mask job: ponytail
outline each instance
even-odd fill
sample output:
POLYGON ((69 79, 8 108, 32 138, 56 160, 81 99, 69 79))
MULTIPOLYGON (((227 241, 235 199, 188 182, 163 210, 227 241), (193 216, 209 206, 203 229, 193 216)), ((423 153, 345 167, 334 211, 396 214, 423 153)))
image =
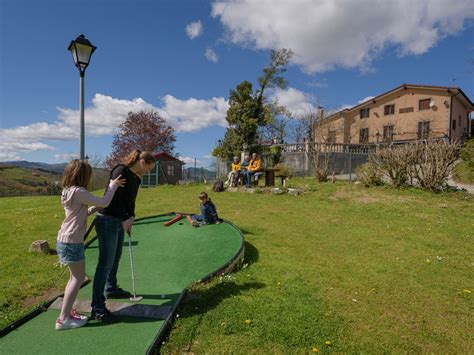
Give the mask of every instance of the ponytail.
POLYGON ((135 163, 141 159, 144 159, 146 164, 154 163, 155 159, 152 153, 148 151, 143 151, 142 153, 139 149, 135 149, 126 157, 124 162, 127 167, 132 167, 135 163))

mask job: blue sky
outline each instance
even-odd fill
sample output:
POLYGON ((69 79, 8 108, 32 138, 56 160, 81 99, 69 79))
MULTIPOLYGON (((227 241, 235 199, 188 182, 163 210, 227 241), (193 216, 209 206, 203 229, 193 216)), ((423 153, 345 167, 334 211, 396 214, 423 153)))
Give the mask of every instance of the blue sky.
POLYGON ((291 48, 295 54, 286 74, 289 84, 288 89, 268 93, 296 115, 313 109, 317 102, 330 111, 354 105, 366 98, 377 95, 406 83, 459 87, 474 101, 474 0, 422 0, 418 1, 342 0, 257 0, 253 1, 155 0, 0 0, 0 160, 26 160, 53 163, 65 162, 78 155, 79 146, 79 76, 66 46, 82 32, 97 47, 85 76, 86 138, 86 155, 105 158, 110 152, 113 132, 130 110, 156 109, 177 132, 176 151, 186 163, 197 157, 198 165, 209 166, 212 161, 210 154, 218 139, 223 137, 229 90, 245 79, 254 83, 269 59, 271 48, 291 48))

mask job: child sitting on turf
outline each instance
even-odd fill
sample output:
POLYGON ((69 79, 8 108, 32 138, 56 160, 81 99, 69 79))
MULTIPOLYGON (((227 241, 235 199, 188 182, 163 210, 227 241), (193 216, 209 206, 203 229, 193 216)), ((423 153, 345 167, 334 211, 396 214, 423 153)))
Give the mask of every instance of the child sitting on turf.
POLYGON ((55 330, 61 330, 81 327, 87 323, 87 317, 80 315, 72 308, 78 292, 85 278, 84 238, 86 233, 88 210, 88 205, 93 205, 99 207, 104 207, 108 206, 112 199, 117 188, 124 185, 125 181, 120 175, 115 179, 110 181, 108 190, 103 197, 97 197, 91 194, 86 190, 92 174, 92 169, 90 165, 84 161, 77 159, 70 162, 65 169, 62 182, 63 189, 62 194, 61 201, 65 211, 65 218, 58 233, 56 247, 60 263, 68 266, 70 273, 70 277, 65 289, 63 301, 59 317, 56 321, 55 326, 55 330))
POLYGON ((202 226, 213 223, 218 224, 222 222, 222 221, 218 216, 215 205, 208 196, 206 192, 201 192, 198 197, 200 201, 200 209, 201 213, 198 215, 192 215, 192 225, 196 227, 202 226))

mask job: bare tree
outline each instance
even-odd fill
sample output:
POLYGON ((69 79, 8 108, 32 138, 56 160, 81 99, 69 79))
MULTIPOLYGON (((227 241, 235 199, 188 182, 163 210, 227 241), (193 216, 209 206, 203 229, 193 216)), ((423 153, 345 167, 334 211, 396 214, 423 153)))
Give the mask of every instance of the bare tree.
POLYGON ((301 126, 301 130, 306 132, 306 139, 305 150, 311 162, 313 171, 317 180, 320 181, 327 181, 329 173, 329 169, 331 154, 328 148, 328 132, 331 128, 331 125, 324 122, 323 112, 320 106, 318 113, 312 112, 297 118, 301 126))

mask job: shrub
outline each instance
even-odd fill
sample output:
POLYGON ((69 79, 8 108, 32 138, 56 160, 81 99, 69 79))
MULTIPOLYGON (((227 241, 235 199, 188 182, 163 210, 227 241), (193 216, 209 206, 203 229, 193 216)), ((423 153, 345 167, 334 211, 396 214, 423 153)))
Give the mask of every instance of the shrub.
POLYGON ((359 181, 366 187, 381 185, 383 184, 382 179, 382 175, 378 169, 376 165, 370 162, 368 162, 356 168, 356 176, 358 181, 359 181))
POLYGON ((458 162, 454 168, 453 173, 453 178, 458 182, 470 184, 474 184, 474 139, 471 139, 464 144, 460 151, 460 155, 461 161, 458 162))
POLYGON ((275 168, 279 170, 276 172, 276 176, 281 176, 292 177, 292 171, 288 166, 283 163, 278 163, 280 164, 275 165, 274 169, 275 168))
POLYGON ((280 146, 273 145, 270 149, 271 158, 274 166, 278 165, 281 161, 282 157, 282 147, 280 146))
POLYGON ((409 146, 397 146, 393 147, 388 147, 377 150, 369 155, 369 162, 375 166, 383 178, 387 178, 393 186, 400 187, 407 184, 409 176, 408 173, 408 165, 412 158, 409 146))
POLYGON ((408 167, 409 167, 408 173, 417 186, 430 191, 437 191, 445 187, 447 180, 459 155, 460 144, 457 142, 450 143, 446 141, 436 140, 427 140, 429 141, 419 142, 410 146, 411 154, 408 167))
POLYGON ((468 162, 470 166, 474 165, 474 138, 468 140, 463 146, 460 151, 460 157, 463 161, 468 162))

